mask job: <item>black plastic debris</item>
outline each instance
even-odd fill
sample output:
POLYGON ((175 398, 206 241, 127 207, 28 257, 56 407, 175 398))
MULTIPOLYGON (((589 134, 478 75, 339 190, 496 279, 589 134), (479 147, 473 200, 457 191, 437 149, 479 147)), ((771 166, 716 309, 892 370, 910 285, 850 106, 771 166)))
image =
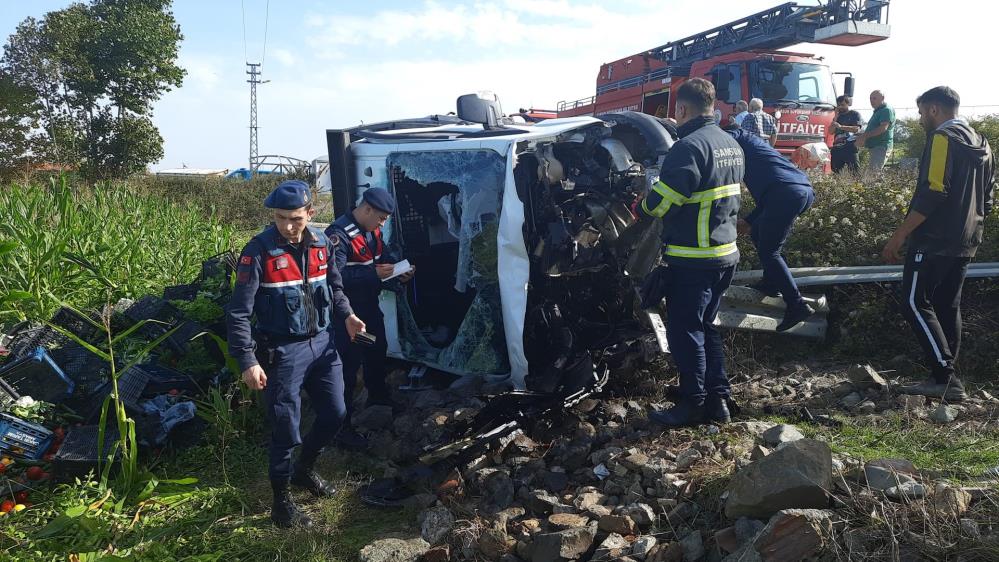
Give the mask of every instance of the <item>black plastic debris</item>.
MULTIPOLYGON (((91 470, 97 468, 99 463, 107 459, 118 436, 117 429, 110 424, 105 430, 103 448, 99 448, 99 425, 84 425, 70 428, 63 442, 53 457, 52 468, 53 477, 56 481, 67 482, 75 478, 84 476, 91 470)), ((115 451, 115 461, 120 457, 119 452, 115 451)))
POLYGON ((47 352, 44 347, 37 347, 31 355, 11 361, 0 367, 0 378, 20 396, 29 396, 36 400, 54 403, 63 402, 71 396, 76 384, 68 377, 47 352))
POLYGON ((106 333, 100 326, 102 322, 96 318, 84 316, 79 312, 62 306, 50 319, 50 323, 59 327, 75 335, 82 340, 93 345, 105 343, 106 333))
POLYGON ((192 394, 201 394, 207 390, 207 386, 212 381, 197 378, 189 374, 172 369, 156 363, 138 365, 133 369, 139 369, 147 374, 147 383, 142 396, 148 398, 169 393, 175 390, 179 393, 192 394))
MULTIPOLYGON (((149 376, 144 370, 137 366, 133 366, 119 376, 117 383, 119 396, 127 411, 134 413, 139 411, 138 402, 147 384, 149 376)), ((114 383, 109 380, 93 393, 86 398, 86 405, 77 412, 89 423, 98 422, 104 401, 114 392, 114 383)))
POLYGON ((21 397, 14 388, 0 378, 0 410, 6 410, 15 402, 21 397))
POLYGON ((163 299, 170 301, 192 301, 196 299, 200 288, 200 284, 194 283, 193 284, 177 285, 166 287, 163 292, 163 299))

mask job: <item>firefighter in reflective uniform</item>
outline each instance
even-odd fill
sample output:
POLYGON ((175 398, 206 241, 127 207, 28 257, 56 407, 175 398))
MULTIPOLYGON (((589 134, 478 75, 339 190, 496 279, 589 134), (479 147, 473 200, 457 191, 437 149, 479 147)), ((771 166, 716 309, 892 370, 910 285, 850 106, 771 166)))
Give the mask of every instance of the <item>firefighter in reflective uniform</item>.
POLYGON ((714 118, 715 90, 709 81, 694 77, 677 89, 676 117, 680 139, 664 157, 660 177, 640 205, 643 213, 663 220, 664 265, 649 275, 657 280, 653 295, 643 294, 646 301, 657 302, 665 296, 667 333, 670 350, 679 370, 680 394, 675 407, 650 414, 650 418, 667 426, 695 425, 709 421, 724 423, 730 419, 727 401, 730 395, 730 386, 725 372, 722 339, 713 324, 720 306, 720 300, 731 281, 740 254, 736 245, 736 227, 744 169, 744 155, 737 142, 717 125, 714 118))
POLYGON ((350 338, 365 328, 363 322, 354 314, 343 290, 341 278, 331 259, 335 243, 321 231, 307 227, 308 220, 315 214, 309 186, 299 179, 282 182, 266 199, 265 206, 274 210, 274 223, 252 239, 243 250, 238 262, 236 283, 227 311, 228 345, 230 353, 239 364, 244 382, 253 390, 263 389, 272 430, 269 454, 269 473, 274 494, 271 518, 280 527, 311 526, 311 519, 297 507, 289 492, 289 484, 301 487, 318 496, 331 496, 335 490, 312 469, 320 452, 335 436, 345 415, 341 362, 329 332, 336 316, 350 338), (301 436, 301 392, 304 388, 308 393, 317 417, 307 435, 301 436), (292 462, 293 450, 301 444, 298 460, 292 462))
MULTIPOLYGON (((364 384, 368 393, 367 405, 394 405, 385 378, 385 360, 387 347, 383 315, 379 307, 379 296, 383 287, 383 280, 392 275, 396 259, 385 246, 381 229, 396 208, 395 200, 387 190, 380 188, 369 188, 364 191, 361 204, 352 211, 336 219, 326 230, 327 235, 338 239, 334 260, 343 277, 344 290, 358 315, 366 324, 368 332, 376 338, 373 346, 354 343, 338 330, 336 344, 343 360, 347 414, 343 429, 338 437, 339 445, 349 449, 364 449, 367 441, 350 426, 353 407, 353 396, 358 369, 363 365, 364 384)), ((402 283, 408 282, 414 274, 410 271, 397 277, 402 283)))

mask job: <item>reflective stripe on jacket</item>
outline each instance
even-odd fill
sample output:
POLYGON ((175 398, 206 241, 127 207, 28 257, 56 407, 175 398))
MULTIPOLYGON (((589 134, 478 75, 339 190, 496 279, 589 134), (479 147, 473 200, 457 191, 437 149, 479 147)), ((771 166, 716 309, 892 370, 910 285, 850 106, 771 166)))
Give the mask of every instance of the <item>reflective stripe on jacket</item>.
POLYGON ((681 138, 665 156, 659 180, 653 184, 641 207, 646 214, 664 220, 663 237, 665 257, 668 262, 699 268, 727 267, 738 262, 739 254, 736 244, 736 224, 740 201, 740 186, 744 173, 744 155, 737 142, 715 124, 711 117, 698 117, 684 124, 679 130, 681 138))

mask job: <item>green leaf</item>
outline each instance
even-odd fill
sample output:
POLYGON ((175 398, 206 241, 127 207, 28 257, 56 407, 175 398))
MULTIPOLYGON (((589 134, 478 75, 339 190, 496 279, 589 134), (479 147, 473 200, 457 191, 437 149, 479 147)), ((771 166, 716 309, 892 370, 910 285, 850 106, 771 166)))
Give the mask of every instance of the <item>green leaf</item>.
POLYGON ((33 299, 33 295, 29 292, 16 290, 12 290, 4 293, 0 293, 0 299, 9 301, 20 300, 29 300, 33 299))
POLYGON ((66 517, 74 518, 78 517, 84 514, 87 510, 87 506, 79 505, 68 508, 65 512, 66 517))
POLYGON ((71 332, 61 327, 50 322, 46 322, 47 325, 63 335, 69 338, 89 351, 97 355, 106 361, 111 362, 112 358, 109 354, 87 342, 71 332))
POLYGON ((42 539, 52 537, 60 534, 68 528, 76 523, 76 518, 66 515, 60 515, 50 522, 35 535, 35 539, 42 539))

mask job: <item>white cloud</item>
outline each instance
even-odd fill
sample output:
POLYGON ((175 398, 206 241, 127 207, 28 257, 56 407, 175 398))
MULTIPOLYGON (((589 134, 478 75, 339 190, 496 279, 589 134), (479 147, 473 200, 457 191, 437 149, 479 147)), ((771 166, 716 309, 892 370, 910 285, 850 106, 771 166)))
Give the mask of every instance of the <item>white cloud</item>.
POLYGON ((293 66, 297 63, 298 59, 291 51, 283 48, 276 48, 271 50, 271 56, 284 66, 293 66))

